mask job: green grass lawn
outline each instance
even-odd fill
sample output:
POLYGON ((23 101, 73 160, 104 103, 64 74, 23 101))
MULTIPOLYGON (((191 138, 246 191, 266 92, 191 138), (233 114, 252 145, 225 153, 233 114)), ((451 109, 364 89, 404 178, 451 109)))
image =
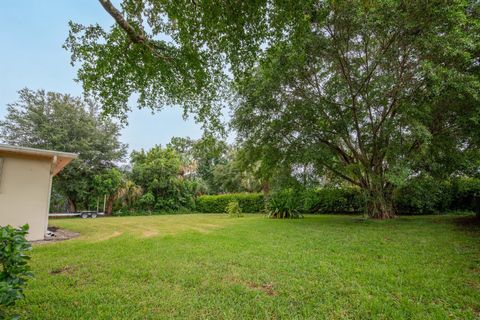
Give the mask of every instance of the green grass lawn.
POLYGON ((273 220, 254 215, 234 219, 221 215, 187 215, 51 220, 50 224, 82 233, 79 238, 62 242, 34 246, 32 265, 36 278, 29 283, 25 299, 12 310, 30 319, 162 319, 167 318, 218 319, 480 319, 480 228, 459 223, 458 218, 450 216, 404 217, 389 221, 364 220, 353 216, 311 216, 298 220, 273 220))

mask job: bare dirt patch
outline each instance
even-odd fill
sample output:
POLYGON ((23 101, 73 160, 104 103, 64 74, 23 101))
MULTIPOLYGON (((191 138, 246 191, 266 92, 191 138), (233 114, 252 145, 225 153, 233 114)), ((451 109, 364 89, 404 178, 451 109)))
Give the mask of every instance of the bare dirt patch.
POLYGON ((100 238, 99 240, 98 238, 98 241, 102 241, 109 240, 109 239, 117 237, 123 234, 123 232, 118 231, 114 231, 113 233, 100 238))
POLYGON ((276 296, 277 294, 273 287, 273 284, 269 283, 262 284, 258 284, 253 282, 250 282, 247 284, 249 288, 256 289, 261 291, 270 296, 276 296))
POLYGON ((50 243, 67 240, 78 237, 80 233, 67 230, 58 228, 58 227, 53 226, 48 228, 48 230, 54 233, 54 236, 45 237, 45 239, 43 240, 31 241, 32 244, 45 244, 50 243))
POLYGON ((463 217, 455 218, 453 221, 456 227, 460 230, 475 236, 480 236, 480 217, 478 216, 466 216, 468 217, 463 217))
POLYGON ((224 280, 225 281, 233 283, 242 285, 248 288, 258 290, 270 296, 275 296, 278 294, 274 289, 273 283, 264 283, 260 284, 252 281, 246 282, 238 278, 239 277, 228 275, 230 276, 225 277, 224 280))
POLYGON ((470 216, 460 217, 454 219, 455 224, 460 227, 462 227, 468 229, 480 229, 480 217, 478 216, 472 216, 474 215, 470 216))
POLYGON ((159 234, 159 232, 155 230, 147 230, 143 232, 143 236, 146 237, 151 237, 155 236, 159 234))
POLYGON ((50 273, 51 275, 66 274, 71 274, 75 271, 75 267, 68 265, 67 265, 51 270, 50 273))

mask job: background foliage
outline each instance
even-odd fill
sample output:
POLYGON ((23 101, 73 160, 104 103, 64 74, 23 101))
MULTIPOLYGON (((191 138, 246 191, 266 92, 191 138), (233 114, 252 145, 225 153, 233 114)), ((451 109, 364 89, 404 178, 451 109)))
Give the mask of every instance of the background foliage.
POLYGON ((263 194, 259 193, 239 193, 235 194, 211 195, 204 195, 197 198, 196 207, 197 212, 210 213, 221 213, 225 212, 226 208, 230 202, 238 202, 242 212, 249 213, 255 213, 263 211, 264 207, 264 199, 263 194))

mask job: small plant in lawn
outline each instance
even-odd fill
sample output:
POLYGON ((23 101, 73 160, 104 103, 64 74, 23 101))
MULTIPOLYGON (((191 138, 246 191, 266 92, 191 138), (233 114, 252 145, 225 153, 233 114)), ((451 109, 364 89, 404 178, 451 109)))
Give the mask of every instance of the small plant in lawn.
POLYGON ((283 191, 273 194, 266 205, 266 213, 267 217, 272 218, 277 218, 281 219, 290 218, 290 219, 297 218, 302 218, 303 216, 298 209, 299 207, 298 200, 299 198, 292 189, 288 189, 283 191))
POLYGON ((3 318, 6 307, 14 305, 17 300, 24 298, 23 290, 27 280, 33 276, 31 272, 28 263, 30 258, 26 253, 31 250, 31 246, 25 237, 27 235, 29 227, 27 224, 19 228, 14 228, 10 226, 0 227, 0 263, 1 267, 0 276, 0 318, 3 318))
POLYGON ((232 201, 228 203, 228 204, 225 211, 230 217, 243 217, 243 214, 239 204, 237 201, 232 201))

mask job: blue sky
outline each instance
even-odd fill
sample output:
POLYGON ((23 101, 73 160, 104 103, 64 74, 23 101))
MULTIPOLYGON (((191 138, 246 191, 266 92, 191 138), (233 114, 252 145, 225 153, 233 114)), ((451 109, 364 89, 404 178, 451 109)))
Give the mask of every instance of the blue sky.
MULTIPOLYGON (((81 96, 82 92, 81 84, 74 82, 76 73, 75 68, 70 65, 70 54, 61 47, 68 34, 68 20, 86 24, 98 23, 108 28, 113 22, 112 18, 107 14, 96 0, 0 0, 0 119, 5 116, 7 104, 13 102, 17 99, 17 91, 25 87, 32 89, 42 89, 81 96)), ((182 111, 177 108, 167 108, 161 112, 154 115, 148 110, 139 110, 135 108, 129 115, 129 125, 122 131, 122 142, 129 143, 129 150, 144 148, 149 148, 156 144, 164 145, 174 136, 189 136, 193 138, 199 138, 202 132, 199 125, 191 119, 186 121, 182 120, 182 111)))

